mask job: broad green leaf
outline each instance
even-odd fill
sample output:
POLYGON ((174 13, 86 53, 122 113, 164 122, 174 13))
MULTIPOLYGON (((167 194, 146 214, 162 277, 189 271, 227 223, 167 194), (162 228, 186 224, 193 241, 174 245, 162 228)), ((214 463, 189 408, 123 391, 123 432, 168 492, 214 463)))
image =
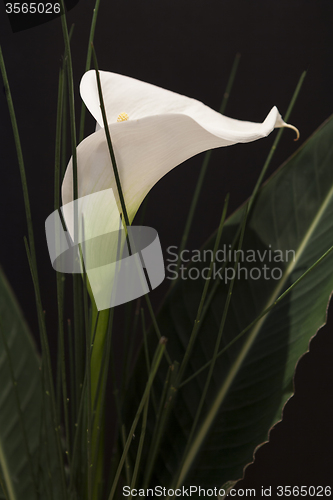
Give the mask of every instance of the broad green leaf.
MULTIPOLYGON (((53 472, 56 478, 54 459, 55 453, 49 449, 49 465, 47 466, 46 446, 47 439, 42 431, 45 427, 43 420, 47 414, 47 428, 50 424, 48 408, 42 411, 43 400, 40 368, 41 362, 35 345, 28 327, 11 289, 1 269, 0 270, 0 327, 1 331, 0 340, 0 472, 2 480, 5 485, 9 500, 35 500, 41 498, 48 498, 45 488, 47 481, 47 490, 51 489, 47 475, 47 467, 53 472)), ((55 488, 53 498, 59 498, 55 488)), ((0 487, 0 499, 5 497, 0 487)), ((53 443, 49 440, 48 447, 53 443)))
MULTIPOLYGON (((190 451, 194 460, 188 462, 191 466, 183 481, 187 484, 214 487, 242 477, 244 467, 252 461, 255 448, 267 439, 269 430, 281 417, 281 408, 290 394, 296 364, 301 355, 308 350, 310 339, 325 322, 328 301, 333 288, 333 254, 330 254, 268 314, 218 358, 199 424, 190 451)), ((230 342, 269 306, 299 277, 317 261, 333 244, 333 120, 329 119, 272 177, 261 190, 249 219, 243 243, 243 257, 240 262, 220 349, 230 342)), ((173 484, 182 459, 184 449, 201 396, 208 369, 179 389, 163 438, 150 484, 173 484)), ((167 346, 171 359, 181 362, 190 336, 204 284, 204 279, 189 278, 178 283, 167 297, 158 318, 161 333, 169 339, 167 346)), ((218 287, 202 324, 184 379, 188 378, 211 359, 227 295, 225 276, 218 287)), ((226 223, 222 236, 216 271, 222 267, 223 249, 225 258, 244 212, 242 206, 226 223)), ((133 408, 127 408, 127 415, 134 415, 138 395, 142 394, 145 382, 145 359, 142 351, 136 365, 131 385, 133 408)), ((209 254, 202 251, 201 260, 206 254, 206 262, 194 262, 190 264, 189 275, 194 277, 210 264, 209 254)), ((147 430, 147 450, 154 431, 154 413, 151 409, 147 430)), ((155 389, 157 394, 162 392, 167 366, 160 372, 155 389)), ((150 353, 156 340, 153 330, 149 336, 150 353)), ((204 249, 212 249, 215 241, 213 236, 204 249)), ((146 465, 151 458, 146 451, 146 465)), ((233 260, 226 267, 233 268, 233 260)))

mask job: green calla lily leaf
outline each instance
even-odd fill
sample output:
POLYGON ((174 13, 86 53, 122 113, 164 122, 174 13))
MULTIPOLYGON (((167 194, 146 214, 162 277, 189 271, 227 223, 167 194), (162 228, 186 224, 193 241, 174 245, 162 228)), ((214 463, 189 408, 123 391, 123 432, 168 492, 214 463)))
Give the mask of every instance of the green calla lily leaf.
MULTIPOLYGON (((183 484, 212 488, 242 477, 245 466, 253 461, 253 454, 256 447, 267 440, 270 428, 282 418, 282 409, 291 392, 295 368, 300 357, 308 350, 310 339, 325 322, 328 301, 333 288, 333 256, 332 252, 265 316, 229 347, 217 360, 208 392, 194 437, 185 459, 183 454, 208 373, 208 368, 178 388, 160 444, 149 483, 173 486, 183 484)), ((220 346, 220 351, 230 343, 328 250, 333 244, 333 120, 329 119, 272 177, 261 189, 248 220, 231 300, 220 346)), ((190 337, 205 281, 202 276, 210 262, 208 250, 214 248, 215 234, 201 252, 201 262, 191 262, 186 279, 179 280, 167 296, 157 319, 162 334, 168 338, 168 352, 172 360, 181 362, 190 337)), ((185 381, 211 360, 233 272, 234 258, 233 254, 221 281, 217 287, 204 318, 183 379, 185 381)), ((224 227, 213 275, 216 281, 245 211, 242 207, 229 218, 224 227)), ((143 393, 145 382, 145 356, 142 348, 131 380, 132 406, 126 409, 129 421, 135 413, 138 395, 143 393)), ((154 409, 149 414, 146 436, 148 451, 144 457, 146 465, 153 459, 154 438, 154 409)), ((167 371, 167 362, 160 372, 154 385, 157 396, 162 393, 167 371)), ((157 337, 152 329, 148 336, 149 352, 153 352, 157 337)), ((212 278, 208 294, 215 286, 212 278)), ((140 481, 145 482, 144 471, 140 481)), ((135 443, 132 452, 135 458, 135 443)))
MULTIPOLYGON (((31 334, 12 291, 0 267, 0 411, 0 470, 2 486, 0 490, 0 498, 11 500, 36 500, 40 498, 47 498, 50 490, 50 481, 57 479, 55 460, 56 455, 51 436, 46 437, 45 428, 50 429, 51 420, 47 404, 43 411, 43 396, 42 391, 41 362, 31 334)), ((53 498, 58 500, 58 487, 56 482, 53 491, 53 498)))

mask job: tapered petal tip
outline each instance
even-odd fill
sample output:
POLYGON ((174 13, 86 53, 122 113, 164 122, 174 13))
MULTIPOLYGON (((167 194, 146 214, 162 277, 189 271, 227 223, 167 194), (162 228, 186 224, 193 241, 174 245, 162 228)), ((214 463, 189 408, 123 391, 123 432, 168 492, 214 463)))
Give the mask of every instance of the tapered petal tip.
POLYGON ((296 138, 294 138, 294 141, 298 141, 300 137, 300 133, 298 129, 294 126, 290 124, 284 123, 284 125, 282 125, 286 128, 289 128, 295 131, 296 135, 296 138))
POLYGON ((282 118, 280 114, 276 122, 276 128, 289 128, 295 131, 296 135, 296 138, 293 140, 295 141, 299 140, 300 134, 299 130, 294 126, 285 122, 282 118))

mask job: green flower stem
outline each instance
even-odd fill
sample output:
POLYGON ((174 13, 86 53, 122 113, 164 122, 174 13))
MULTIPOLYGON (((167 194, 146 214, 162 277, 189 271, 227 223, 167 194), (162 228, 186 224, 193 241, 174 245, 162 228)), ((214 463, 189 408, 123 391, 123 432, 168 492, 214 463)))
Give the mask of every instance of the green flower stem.
POLYGON ((58 210, 60 207, 60 175, 61 143, 62 133, 61 135, 62 123, 62 117, 64 97, 64 75, 65 73, 64 66, 62 66, 59 73, 58 94, 57 112, 56 127, 55 152, 55 162, 54 185, 54 210, 58 210))
POLYGON ((130 224, 123 194, 120 179, 115 157, 110 134, 108 124, 102 91, 100 79, 96 54, 92 44, 92 53, 96 74, 97 84, 99 96, 101 111, 103 119, 103 123, 110 156, 119 197, 121 205, 122 213, 125 223, 125 227, 130 226, 130 224))
MULTIPOLYGON (((203 184, 206 173, 212 154, 212 150, 208 150, 205 154, 203 162, 198 179, 191 203, 186 222, 181 242, 179 251, 179 255, 177 263, 176 271, 178 273, 181 262, 180 256, 186 245, 188 237, 192 224, 194 215, 203 184)), ((238 52, 235 57, 229 78, 225 92, 223 98, 219 111, 222 115, 225 112, 226 106, 230 95, 237 71, 240 59, 240 55, 238 52)), ((175 284, 176 280, 171 284, 175 284)))
MULTIPOLYGON (((128 364, 128 353, 129 347, 133 342, 133 337, 131 337, 132 330, 131 326, 133 315, 133 309, 134 301, 130 301, 125 304, 125 310, 124 314, 125 320, 125 324, 123 330, 123 362, 121 379, 120 392, 120 398, 122 402, 125 396, 126 388, 126 384, 128 364)), ((136 305, 134 317, 134 321, 136 321, 137 315, 137 306, 140 301, 140 298, 136 300, 136 305)))
POLYGON ((184 374, 194 346, 195 340, 196 340, 199 328, 198 328, 201 320, 201 316, 210 283, 210 280, 216 256, 216 253, 219 247, 227 211, 229 200, 229 193, 225 200, 221 218, 215 242, 213 252, 213 258, 211 262, 208 275, 201 298, 196 317, 190 338, 182 363, 179 372, 178 381, 177 386, 180 383, 184 374))
MULTIPOLYGON (((147 333, 145 321, 144 309, 142 307, 141 310, 141 323, 143 335, 143 343, 145 355, 147 371, 147 372, 148 377, 151 369, 150 359, 149 357, 148 342, 147 333)), ((155 413, 157 416, 157 404, 156 397, 154 389, 154 387, 152 387, 151 391, 152 401, 155 413)))
MULTIPOLYGON (((136 302, 136 307, 135 311, 131 337, 129 331, 130 322, 128 320, 125 325, 124 342, 124 351, 123 372, 122 376, 123 382, 121 389, 121 398, 123 401, 125 393, 127 389, 130 377, 130 366, 135 346, 135 336, 137 328, 140 312, 141 310, 141 322, 143 329, 144 337, 146 333, 144 317, 144 311, 141 307, 141 302, 142 298, 140 296, 136 302)), ((138 224, 139 226, 143 225, 147 208, 148 202, 148 196, 143 200, 141 214, 138 224)), ((152 396, 153 404, 156 404, 155 395, 152 387, 152 396)), ((133 300, 128 304, 130 304, 129 311, 132 312, 132 308, 133 300)), ((150 366, 148 372, 148 374, 150 370, 150 366)))
MULTIPOLYGON (((251 196, 249 206, 249 214, 255 201, 260 187, 262 183, 264 177, 272 159, 281 137, 284 130, 284 128, 280 128, 277 134, 272 147, 268 155, 259 177, 256 184, 251 196)), ((300 91, 302 86, 306 75, 306 70, 301 75, 291 100, 284 118, 286 122, 288 121, 291 113, 300 91)))
MULTIPOLYGON (((105 367, 109 360, 107 357, 107 349, 106 347, 103 351, 102 355, 101 366, 103 369, 100 370, 96 389, 95 393, 95 397, 93 401, 92 402, 92 407, 93 411, 92 416, 92 425, 94 426, 95 419, 97 414, 97 411, 99 403, 101 391, 103 389, 103 385, 105 381, 104 379, 104 375, 105 367)), ((113 309, 111 309, 109 317, 109 324, 113 325, 112 324, 113 320, 113 309)), ((108 341, 108 335, 106 338, 106 345, 108 341)), ((112 327, 111 328, 111 333, 112 331, 112 327)))
POLYGON ((61 403, 62 394, 62 390, 61 383, 62 385, 61 374, 61 356, 60 343, 58 340, 57 347, 57 360, 56 373, 55 380, 56 380, 55 384, 56 404, 57 414, 57 418, 59 422, 61 421, 62 401, 61 403))
POLYGON ((23 157, 18 127, 17 124, 14 107, 11 94, 1 47, 0 45, 0 67, 3 80, 4 88, 6 95, 7 101, 13 132, 19 167, 20 174, 23 193, 24 202, 26 217, 28 232, 29 249, 30 249, 32 263, 36 279, 38 280, 37 264, 35 248, 33 227, 30 204, 27 182, 23 157))
MULTIPOLYGON (((137 454, 132 479, 131 485, 131 489, 132 491, 135 487, 140 465, 141 465, 141 460, 144 442, 147 423, 148 410, 149 406, 149 392, 145 403, 143 412, 141 432, 140 437, 137 454)), ((129 500, 132 500, 132 495, 130 495, 129 500)))
POLYGON ((142 327, 143 335, 144 342, 143 342, 147 371, 148 377, 151 369, 149 356, 148 345, 146 328, 145 323, 145 319, 144 310, 145 309, 141 308, 141 323, 142 327))
MULTIPOLYGON (((164 383, 163 390, 160 399, 158 410, 155 421, 155 428, 156 430, 158 428, 161 417, 165 403, 167 399, 167 395, 170 387, 171 381, 171 376, 174 370, 174 365, 169 365, 168 369, 164 383)), ((177 363, 177 369, 176 374, 178 374, 179 363, 177 363)), ((147 472, 145 475, 148 476, 147 472)), ((154 431, 155 434, 155 429, 154 431)))
POLYGON ((151 476, 159 449, 169 417, 175 401, 177 393, 177 387, 176 383, 178 374, 179 363, 175 361, 169 368, 166 381, 161 399, 161 402, 157 418, 152 441, 148 456, 144 481, 144 488, 148 487, 151 476))
MULTIPOLYGON (((104 448, 102 439, 99 448, 97 445, 98 441, 98 437, 100 433, 98 427, 103 429, 104 425, 104 418, 99 426, 100 418, 100 414, 103 410, 102 399, 102 394, 98 389, 101 371, 103 375, 102 384, 104 384, 104 379, 106 375, 102 364, 104 351, 106 347, 106 341, 109 321, 110 319, 110 310, 97 311, 95 303, 92 299, 92 325, 96 325, 94 343, 90 361, 91 391, 91 402, 93 402, 95 409, 95 416, 92 428, 92 433, 91 442, 92 450, 98 449, 98 456, 94 455, 94 462, 95 472, 93 492, 93 499, 97 500, 98 490, 98 483, 101 483, 103 472, 104 448)), ((90 336, 93 338, 93 331, 90 336)))
MULTIPOLYGON (((86 370, 82 386, 81 396, 77 416, 77 420, 75 424, 74 423, 75 431, 73 445, 73 452, 71 461, 72 471, 70 478, 69 492, 73 492, 76 470, 81 467, 77 467, 77 463, 80 453, 80 447, 79 442, 82 437, 83 432, 82 430, 83 422, 84 404, 86 397, 87 389, 87 385, 88 375, 86 370)), ((93 352, 94 340, 96 335, 98 318, 99 318, 99 311, 97 313, 95 321, 95 325, 93 335, 93 340, 90 346, 90 359, 93 352)))
MULTIPOLYGON (((46 401, 45 378, 43 361, 40 370, 40 375, 42 391, 42 398, 41 421, 41 425, 40 438, 44 435, 43 447, 45 446, 46 452, 46 469, 45 488, 47 492, 49 492, 48 483, 49 485, 51 494, 48 494, 49 498, 51 495, 51 500, 54 500, 52 478, 50 462, 50 452, 49 439, 47 430, 46 417, 46 411, 47 405, 46 401)), ((42 450, 43 448, 41 445, 39 453, 38 462, 39 468, 41 468, 41 464, 42 450)), ((41 444, 43 439, 40 439, 41 444)))
MULTIPOLYGON (((63 94, 64 98, 63 99, 62 120, 61 133, 62 133, 61 142, 62 146, 61 151, 61 171, 60 175, 61 179, 63 179, 66 169, 68 161, 67 143, 68 113, 68 83, 67 70, 67 66, 65 63, 63 66, 64 73, 63 84, 63 94)), ((59 197, 60 195, 60 185, 59 187, 59 197)))
MULTIPOLYGON (((73 177, 73 200, 78 199, 77 164, 76 135, 75 115, 74 90, 72 60, 70 46, 70 42, 65 13, 64 0, 60 0, 61 10, 61 21, 63 36, 65 47, 65 53, 68 82, 69 110, 71 139, 73 177)), ((76 355, 75 363, 76 369, 76 413, 78 409, 82 387, 84 350, 83 345, 83 330, 82 319, 83 315, 82 304, 82 285, 80 276, 74 274, 73 279, 74 313, 75 356, 76 355)), ((74 241, 77 241, 78 227, 78 222, 77 205, 74 203, 74 241)))
MULTIPOLYGON (((157 336, 160 341, 162 337, 155 314, 153 310, 151 302, 149 297, 146 293, 145 298, 148 308, 155 331, 157 336)), ((172 365, 172 362, 169 354, 168 353, 166 347, 164 350, 164 354, 167 362, 169 366, 172 365)))
POLYGON ((74 343, 75 365, 75 415, 77 420, 83 384, 84 374, 84 357, 83 334, 84 334, 83 325, 82 289, 81 276, 77 274, 73 274, 73 297, 74 319, 74 343))
MULTIPOLYGON (((139 297, 136 302, 136 306, 134 314, 134 319, 133 321, 131 333, 128 344, 125 348, 124 362, 123 378, 124 376, 124 383, 123 385, 124 391, 122 391, 122 399, 123 401, 129 383, 131 371, 131 365, 136 342, 135 341, 138 326, 140 315, 141 297, 139 297)), ((140 222, 139 225, 143 225, 140 222)))
MULTIPOLYGON (((93 493, 92 462, 92 402, 91 379, 91 350, 93 346, 92 342, 93 342, 89 327, 88 308, 87 276, 85 270, 82 248, 80 244, 80 255, 83 272, 84 288, 83 292, 84 308, 84 317, 86 336, 86 372, 87 376, 86 395, 87 427, 87 438, 86 442, 87 454, 87 475, 88 489, 87 494, 88 500, 92 500, 93 493)), ((84 235, 84 225, 82 234, 84 235)))
POLYGON ((66 452, 68 460, 70 466, 70 435, 69 418, 67 390, 66 370, 65 351, 64 329, 63 318, 63 302, 64 294, 62 277, 62 273, 57 273, 56 279, 57 281, 57 291, 58 313, 58 331, 59 351, 60 359, 61 385, 62 389, 65 430, 66 452))
MULTIPOLYGON (((78 198, 77 169, 77 162, 76 139, 75 112, 74 95, 74 91, 73 74, 71 53, 70 46, 70 40, 67 25, 65 13, 64 0, 60 0, 62 14, 61 15, 61 22, 65 47, 65 53, 67 69, 68 83, 69 103, 70 121, 71 137, 73 173, 73 198, 74 200, 78 198)), ((77 225, 74 218, 74 226, 77 225)), ((76 241, 76 238, 73 239, 76 241)))
MULTIPOLYGON (((175 484, 179 484, 181 478, 185 476, 188 471, 184 469, 187 462, 188 455, 193 443, 193 437, 196 430, 201 413, 205 402, 218 355, 219 346, 220 346, 224 329, 226 319, 229 308, 233 290, 235 279, 237 266, 238 266, 240 256, 240 252, 237 252, 237 257, 234 264, 234 276, 230 283, 219 329, 215 344, 213 356, 210 364, 210 368, 195 416, 187 442, 179 469, 179 474, 177 474, 175 484)), ((241 234, 238 246, 238 250, 242 249, 243 240, 246 224, 248 211, 248 207, 246 207, 241 228, 241 234)))
MULTIPOLYGON (((117 428, 120 430, 114 434, 118 436, 119 431, 120 433, 120 438, 122 442, 122 446, 125 447, 126 443, 126 431, 125 426, 123 422, 121 408, 119 391, 117 387, 116 374, 114 358, 113 352, 111 352, 111 370, 113 382, 113 392, 116 410, 117 416, 117 428)), ((131 479, 132 475, 130 461, 127 455, 125 461, 125 466, 126 482, 128 485, 131 483, 131 479)))
MULTIPOLYGON (((74 352, 74 348, 73 335, 71 323, 70 318, 67 321, 67 334, 68 342, 69 362, 69 366, 70 388, 70 393, 72 396, 72 401, 75 402, 75 375, 74 352)), ((75 419, 75 406, 73 403, 71 406, 71 417, 72 439, 71 443, 73 444, 74 439, 75 419)))
MULTIPOLYGON (((59 360, 62 388, 65 427, 66 449, 66 453, 70 467, 70 441, 69 418, 67 392, 66 371, 65 352, 64 329, 64 313, 63 309, 64 305, 64 287, 63 274, 57 271, 56 276, 57 294, 58 316, 58 331, 59 353, 59 360)), ((60 172, 61 150, 61 136, 62 116, 63 102, 64 72, 64 67, 61 67, 59 75, 58 98, 57 110, 55 150, 55 168, 54 191, 54 210, 59 210, 60 206, 60 172)), ((57 241, 57 235, 61 228, 60 227, 56 229, 56 236, 55 241, 57 241)))
POLYGON ((75 424, 76 431, 75 432, 73 445, 72 460, 71 458, 72 473, 70 479, 69 490, 71 493, 74 489, 74 483, 76 472, 76 470, 80 468, 76 466, 79 457, 80 449, 79 445, 79 441, 81 437, 81 430, 83 418, 84 396, 86 391, 87 381, 87 377, 86 374, 83 381, 82 390, 82 394, 81 398, 78 412, 77 417, 77 421, 75 424))
POLYGON ((165 337, 162 337, 159 342, 158 346, 155 352, 151 370, 145 390, 140 403, 130 430, 127 439, 115 476, 108 500, 113 500, 117 487, 119 478, 131 444, 135 430, 142 412, 147 399, 154 379, 161 361, 167 340, 165 337))
MULTIPOLYGON (((57 400, 58 420, 61 421, 61 393, 63 396, 63 401, 65 428, 66 446, 66 451, 70 472, 71 474, 70 459, 70 446, 71 442, 68 407, 69 403, 67 396, 65 351, 64 334, 64 316, 63 312, 64 306, 64 297, 65 275, 57 271, 56 275, 58 318, 58 342, 57 365, 57 376, 56 380, 57 388, 57 400)), ((66 150, 66 102, 65 95, 67 72, 66 68, 67 62, 66 56, 64 55, 59 74, 58 96, 56 128, 55 151, 54 197, 54 210, 59 210, 61 202, 60 197, 60 184, 64 169, 66 158, 65 154, 66 150)), ((71 39, 74 27, 73 25, 68 39, 71 39)), ((75 392, 73 384, 72 390, 73 400, 75 392)), ((56 234, 61 229, 57 227, 56 234)))
MULTIPOLYGON (((102 363, 103 371, 103 375, 101 370, 101 374, 100 379, 102 379, 101 398, 101 408, 104 410, 105 406, 107 383, 107 377, 109 369, 109 365, 111 354, 112 342, 113 321, 114 313, 114 309, 111 309, 109 317, 108 326, 107 336, 106 341, 106 349, 105 347, 102 363)), ((96 447, 93 451, 93 478, 96 478, 96 473, 97 467, 99 463, 98 461, 100 445, 101 441, 104 436, 104 412, 100 411, 98 415, 97 427, 97 437, 95 441, 95 445, 96 447)), ((97 410, 97 406, 93 416, 93 427, 95 419, 97 410)), ((98 480, 96 486, 98 492, 99 486, 98 480)), ((98 393, 100 392, 98 388, 98 393)))
MULTIPOLYGON (((88 44, 85 71, 86 72, 90 69, 91 65, 92 47, 93 42, 94 38, 97 19, 100 2, 100 0, 96 0, 95 6, 93 12, 92 20, 88 44)), ((82 100, 81 108, 80 125, 79 138, 79 142, 83 141, 84 135, 85 116, 86 110, 86 106, 82 100)))
MULTIPOLYGON (((98 310, 97 313, 94 323, 94 329, 91 336, 91 352, 93 352, 93 349, 96 337, 98 321, 100 312, 98 310)), ((101 372, 100 372, 97 386, 96 393, 93 406, 93 418, 94 420, 94 415, 96 412, 97 400, 97 396, 100 390, 101 382, 101 377, 102 379, 101 372)), ((109 328, 111 323, 111 332, 112 330, 112 324, 113 318, 112 311, 111 309, 111 313, 109 316, 108 328, 109 328)), ((105 358, 106 354, 104 350, 102 361, 103 367, 104 365, 105 358)), ((93 325, 92 321, 91 320, 91 325, 93 325)))

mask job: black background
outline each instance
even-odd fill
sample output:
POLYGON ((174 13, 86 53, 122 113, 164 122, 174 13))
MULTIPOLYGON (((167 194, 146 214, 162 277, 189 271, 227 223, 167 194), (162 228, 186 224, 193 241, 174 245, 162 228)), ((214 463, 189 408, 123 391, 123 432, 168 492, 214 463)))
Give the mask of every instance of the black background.
MULTIPOLYGON (((102 0, 95 39, 100 69, 122 73, 198 99, 215 109, 219 108, 235 54, 241 52, 240 65, 226 114, 239 119, 262 121, 274 104, 284 114, 302 71, 309 70, 290 121, 301 130, 301 143, 333 112, 333 6, 330 0, 151 0, 102 0)), ((58 75, 63 47, 60 19, 56 19, 31 29, 13 33, 3 5, 0 4, 0 40, 6 64, 20 131, 31 200, 44 305, 52 348, 55 348, 56 328, 55 276, 48 259, 43 222, 53 210, 53 164, 58 75)), ((299 362, 295 378, 296 394, 286 407, 283 422, 272 431, 270 442, 258 451, 255 464, 247 469, 242 487, 286 485, 333 485, 333 465, 333 398, 332 337, 333 309, 330 322, 311 343, 310 350, 299 362)), ((23 244, 23 235, 27 234, 19 173, 5 95, 0 93, 0 153, 1 157, 0 198, 0 262, 13 287, 32 331, 38 332, 33 291, 23 244)), ((230 213, 250 195, 276 133, 269 138, 246 145, 239 145, 214 151, 187 248, 198 248, 217 226, 226 192, 231 192, 230 213)), ((189 205, 202 161, 201 154, 173 170, 151 191, 145 223, 158 231, 163 248, 179 244, 189 205)), ((94 1, 82 0, 68 14, 68 25, 75 23, 72 45, 75 87, 76 91, 85 66, 85 56, 94 1)), ((271 173, 298 147, 291 131, 285 131, 279 148, 271 164, 271 173)), ((166 284, 151 294, 153 303, 158 304, 166 284)), ((93 119, 87 119, 87 132, 93 132, 93 119)), ((77 93, 77 110, 81 109, 77 93)))

